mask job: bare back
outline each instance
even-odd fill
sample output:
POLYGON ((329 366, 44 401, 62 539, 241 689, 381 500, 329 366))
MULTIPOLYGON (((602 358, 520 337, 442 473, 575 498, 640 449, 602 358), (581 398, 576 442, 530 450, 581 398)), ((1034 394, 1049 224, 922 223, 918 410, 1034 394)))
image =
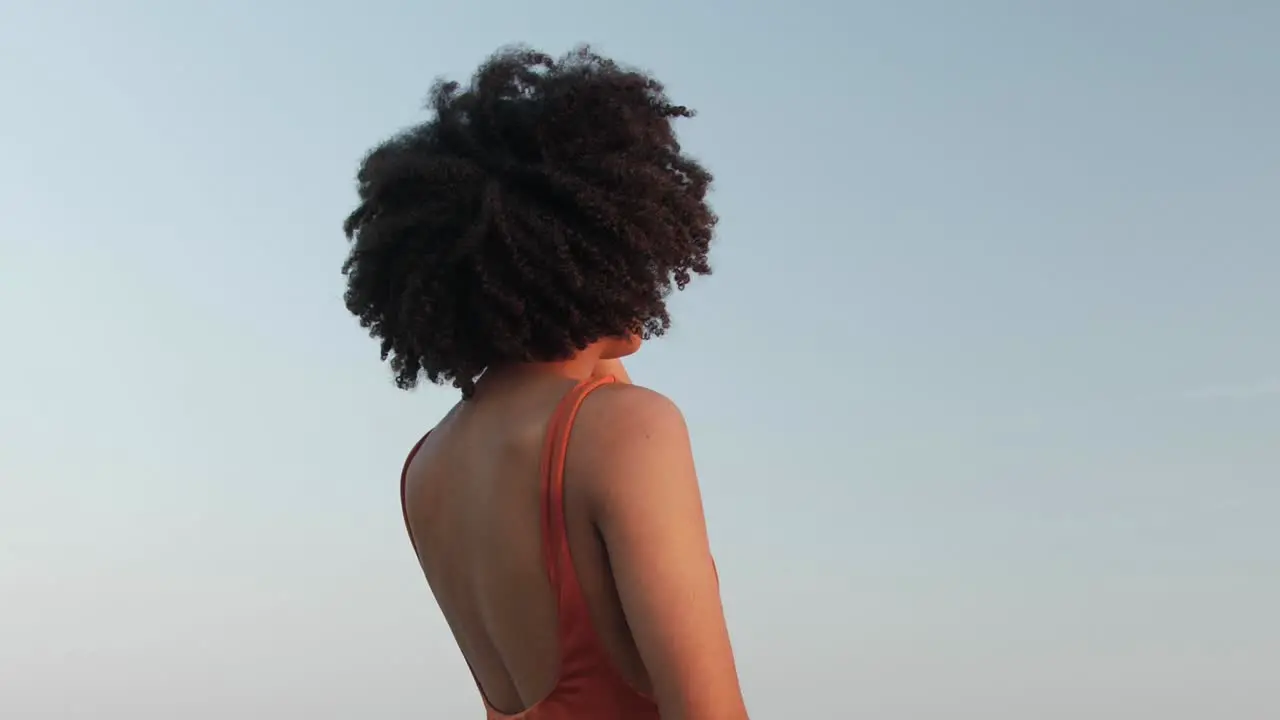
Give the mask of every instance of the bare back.
POLYGON ((460 403, 424 440, 406 463, 403 486, 406 523, 431 589, 474 676, 491 718, 518 715, 529 719, 596 716, 657 718, 659 704, 666 702, 663 718, 745 718, 724 623, 683 422, 645 408, 675 409, 656 393, 603 378, 587 381, 542 374, 460 403), (659 443, 661 435, 684 439, 682 447, 659 443), (654 481, 644 485, 621 467, 654 481), (704 707, 721 708, 710 715, 697 709, 704 707), (652 678, 645 666, 661 668, 652 678))
MULTIPOLYGON (((409 465, 406 480, 406 511, 422 565, 432 590, 488 704, 500 712, 512 714, 532 706, 549 694, 558 679, 557 602, 546 569, 542 540, 539 470, 549 418, 575 382, 552 376, 493 401, 461 403, 428 437, 409 465)), ((624 678, 643 694, 649 694, 649 681, 627 627, 609 572, 605 553, 572 478, 565 478, 565 525, 574 565, 599 640, 624 678)))

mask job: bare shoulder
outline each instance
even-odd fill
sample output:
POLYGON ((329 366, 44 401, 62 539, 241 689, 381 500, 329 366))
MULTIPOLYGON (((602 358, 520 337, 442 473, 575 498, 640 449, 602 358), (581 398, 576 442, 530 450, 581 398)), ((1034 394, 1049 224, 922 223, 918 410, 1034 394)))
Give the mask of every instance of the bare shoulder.
POLYGON ((685 420, 676 405, 662 394, 634 385, 608 385, 593 393, 583 405, 571 444, 572 463, 608 555, 613 576, 627 621, 651 679, 662 717, 746 719, 719 595, 718 581, 707 538, 701 498, 685 420))
POLYGON ((672 400, 659 392, 638 385, 616 384, 602 387, 590 395, 584 403, 574 428, 573 461, 584 483, 583 490, 589 494, 593 511, 606 511, 610 500, 616 501, 633 492, 661 492, 664 485, 673 490, 680 485, 696 484, 688 431, 683 413, 672 400))
POLYGON ((587 398, 581 411, 583 420, 581 432, 597 441, 613 443, 634 444, 638 442, 668 439, 670 435, 688 435, 683 413, 670 398, 654 390, 639 385, 618 383, 601 387, 587 398))

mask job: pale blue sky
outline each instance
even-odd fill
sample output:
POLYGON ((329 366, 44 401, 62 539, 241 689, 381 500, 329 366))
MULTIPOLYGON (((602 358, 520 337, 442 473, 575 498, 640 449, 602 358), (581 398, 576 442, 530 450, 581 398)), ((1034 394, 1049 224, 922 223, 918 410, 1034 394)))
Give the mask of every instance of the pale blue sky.
POLYGON ((677 399, 690 419, 730 621, 754 717, 1243 720, 1280 717, 1280 525, 1280 4, 1265 1, 781 2, 769 9, 725 2, 366 2, 5 0, 0 7, 0 585, 0 717, 17 719, 480 718, 480 702, 410 553, 397 510, 396 475, 405 450, 456 398, 447 389, 395 390, 375 346, 341 307, 342 219, 354 203, 353 170, 366 148, 413 120, 435 75, 462 77, 498 45, 521 40, 558 54, 580 41, 653 71, 701 116, 681 126, 686 145, 715 171, 721 224, 713 275, 676 301, 674 332, 635 358, 633 376, 677 399))

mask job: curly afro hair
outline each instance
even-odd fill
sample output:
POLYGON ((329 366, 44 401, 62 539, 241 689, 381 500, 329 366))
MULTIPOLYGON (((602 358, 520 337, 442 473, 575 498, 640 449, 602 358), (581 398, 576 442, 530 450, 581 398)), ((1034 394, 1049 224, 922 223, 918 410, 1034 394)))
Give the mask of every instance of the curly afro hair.
POLYGON ((647 338, 660 335, 671 325, 665 301, 673 286, 683 289, 694 274, 710 274, 707 255, 717 219, 705 200, 713 177, 699 163, 682 153, 670 123, 673 118, 693 116, 688 108, 670 103, 660 82, 582 47, 559 59, 521 47, 501 50, 480 67, 465 91, 455 82, 436 81, 428 105, 434 116, 385 142, 367 154, 358 172, 359 204, 343 227, 353 246, 342 270, 347 279, 345 305, 381 344, 382 360, 389 359, 398 388, 413 388, 422 373, 433 383, 452 382, 467 398, 484 369, 514 363, 562 360, 597 340, 633 332, 647 338))

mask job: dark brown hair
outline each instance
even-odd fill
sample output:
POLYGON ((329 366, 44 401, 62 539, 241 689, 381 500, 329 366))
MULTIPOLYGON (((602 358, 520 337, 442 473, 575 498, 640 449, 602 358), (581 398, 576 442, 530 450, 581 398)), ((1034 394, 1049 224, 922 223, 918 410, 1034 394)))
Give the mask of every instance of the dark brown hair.
POLYGON ((433 383, 450 382, 468 396, 483 369, 511 363, 563 359, 598 339, 635 332, 647 337, 661 335, 671 324, 664 300, 674 286, 683 289, 694 274, 710 274, 707 255, 717 219, 705 200, 713 177, 700 164, 681 152, 670 120, 694 114, 688 108, 670 103, 661 84, 646 74, 622 67, 584 47, 559 59, 523 48, 502 49, 480 67, 465 91, 455 82, 437 81, 430 96, 431 119, 384 142, 369 153, 358 171, 359 204, 343 226, 353 246, 342 270, 347 277, 346 306, 380 343, 400 388, 413 388, 422 373, 433 383))

